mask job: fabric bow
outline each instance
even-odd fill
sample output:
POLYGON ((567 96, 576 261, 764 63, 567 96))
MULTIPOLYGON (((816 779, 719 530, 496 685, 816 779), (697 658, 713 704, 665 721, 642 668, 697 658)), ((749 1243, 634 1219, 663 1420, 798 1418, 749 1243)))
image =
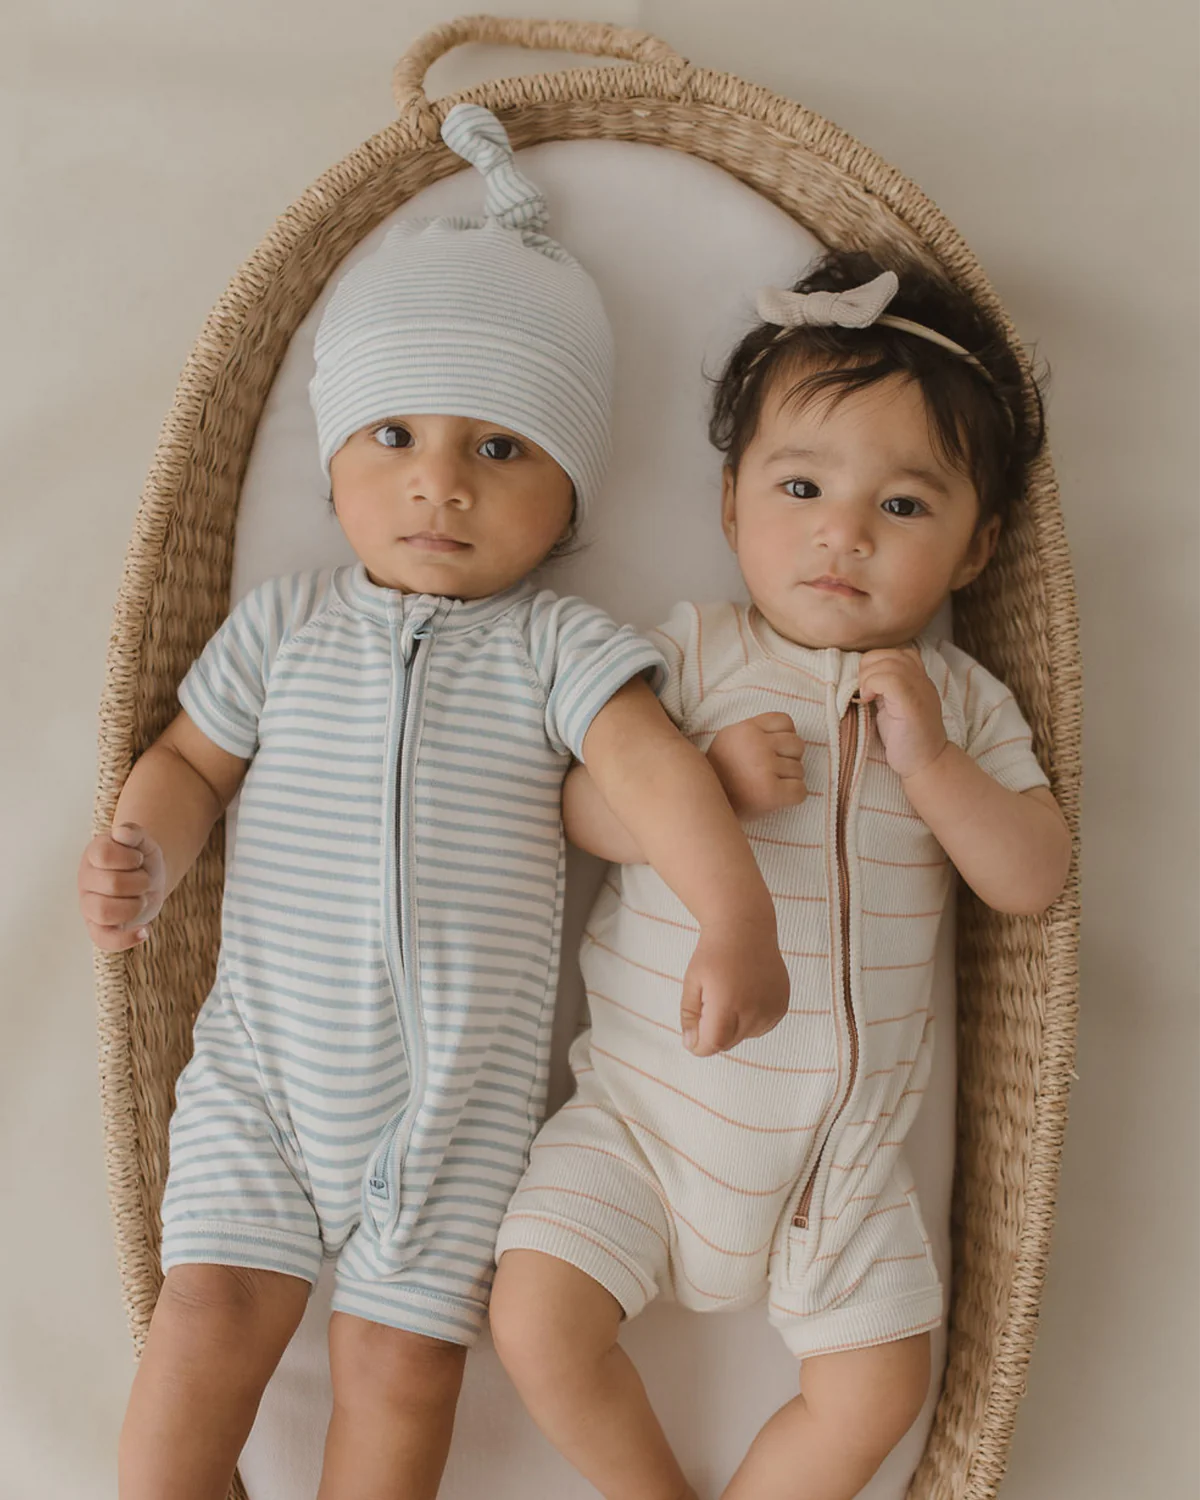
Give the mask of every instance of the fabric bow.
POLYGON ((549 218, 547 203, 540 190, 516 168, 511 145, 503 125, 490 111, 478 105, 460 104, 450 111, 442 125, 442 138, 453 151, 476 168, 485 179, 485 211, 487 218, 506 228, 541 231, 549 218))
POLYGON ((887 270, 867 283, 841 292, 821 291, 798 293, 776 288, 765 288, 758 293, 757 310, 764 321, 783 327, 812 326, 834 326, 857 329, 868 327, 877 321, 898 292, 899 280, 893 271, 887 270))

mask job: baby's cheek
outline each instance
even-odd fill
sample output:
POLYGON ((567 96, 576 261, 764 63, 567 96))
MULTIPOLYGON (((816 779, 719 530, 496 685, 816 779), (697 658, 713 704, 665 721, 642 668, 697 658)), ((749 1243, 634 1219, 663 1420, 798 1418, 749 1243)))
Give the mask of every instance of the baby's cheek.
POLYGON ((748 537, 739 532, 738 559, 743 575, 752 591, 760 590, 769 596, 782 586, 790 564, 791 548, 786 536, 773 536, 767 527, 751 527, 748 537))
POLYGON ((914 564, 911 570, 901 572, 890 580, 885 597, 894 621, 907 627, 909 634, 915 636, 928 625, 950 593, 939 573, 930 576, 927 565, 914 564))

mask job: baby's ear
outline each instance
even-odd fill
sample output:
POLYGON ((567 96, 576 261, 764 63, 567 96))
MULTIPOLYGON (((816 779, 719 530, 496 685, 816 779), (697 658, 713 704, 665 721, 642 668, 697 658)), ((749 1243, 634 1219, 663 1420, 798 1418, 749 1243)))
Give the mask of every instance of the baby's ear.
POLYGON ((737 548, 736 519, 736 479, 731 467, 726 465, 722 472, 721 520, 723 532, 730 547, 736 554, 737 548))
POLYGON ((970 584, 981 573, 993 556, 997 545, 1001 527, 1000 517, 993 516, 977 528, 971 539, 966 552, 955 571, 951 583, 951 590, 956 591, 970 584))

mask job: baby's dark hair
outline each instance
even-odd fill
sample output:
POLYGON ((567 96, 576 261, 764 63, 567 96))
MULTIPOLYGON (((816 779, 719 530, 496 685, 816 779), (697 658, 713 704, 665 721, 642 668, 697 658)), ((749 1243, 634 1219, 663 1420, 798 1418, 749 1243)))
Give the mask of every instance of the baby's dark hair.
MULTIPOLYGON (((708 434, 734 474, 756 432, 765 399, 782 379, 789 382, 786 400, 802 404, 825 395, 836 401, 898 374, 917 382, 926 405, 933 444, 948 464, 971 479, 980 501, 980 524, 996 515, 1003 521, 1013 501, 1024 493, 1029 469, 1045 441, 1041 393, 1034 384, 1028 405, 1021 369, 1001 330, 965 295, 918 265, 896 268, 901 286, 886 311, 939 332, 970 351, 987 375, 959 355, 917 335, 877 323, 862 329, 805 325, 782 332, 775 324, 759 323, 734 349, 716 382, 708 434)), ((792 289, 797 292, 842 291, 875 279, 884 268, 864 252, 829 253, 792 289)))

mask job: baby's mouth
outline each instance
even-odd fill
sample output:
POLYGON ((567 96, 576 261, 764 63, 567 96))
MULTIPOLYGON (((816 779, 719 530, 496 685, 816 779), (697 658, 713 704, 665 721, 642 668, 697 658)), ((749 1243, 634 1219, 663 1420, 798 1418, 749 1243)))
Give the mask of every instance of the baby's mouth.
POLYGON ((400 538, 404 543, 420 550, 441 553, 450 553, 470 550, 470 544, 440 533, 422 532, 400 538))
POLYGON ((834 575, 823 575, 817 578, 806 581, 805 586, 827 593, 848 598, 866 597, 865 591, 857 588, 844 579, 834 575))

